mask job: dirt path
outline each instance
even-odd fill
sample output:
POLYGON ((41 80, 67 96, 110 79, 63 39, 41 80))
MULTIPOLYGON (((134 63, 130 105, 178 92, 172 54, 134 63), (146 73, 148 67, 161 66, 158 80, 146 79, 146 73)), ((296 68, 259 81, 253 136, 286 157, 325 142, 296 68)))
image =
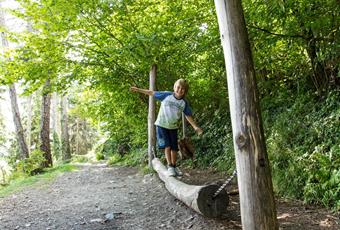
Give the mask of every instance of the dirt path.
MULTIPOLYGON (((142 229, 207 229, 211 230, 224 229, 241 229, 238 200, 238 196, 231 196, 231 205, 228 211, 228 216, 223 220, 216 220, 203 217, 188 208, 169 194, 162 183, 156 175, 141 175, 135 168, 117 167, 109 167, 105 165, 80 165, 79 170, 66 173, 50 183, 31 187, 5 198, 0 198, 0 229, 30 229, 34 230, 45 229, 89 229, 93 230, 102 229, 129 229, 133 230, 142 229)), ((289 203, 279 202, 278 215, 281 229, 340 229, 339 218, 322 209, 314 209, 289 203)), ((202 179, 202 172, 196 171, 187 171, 186 178, 202 179)), ((209 175, 204 171, 205 176, 209 175)))

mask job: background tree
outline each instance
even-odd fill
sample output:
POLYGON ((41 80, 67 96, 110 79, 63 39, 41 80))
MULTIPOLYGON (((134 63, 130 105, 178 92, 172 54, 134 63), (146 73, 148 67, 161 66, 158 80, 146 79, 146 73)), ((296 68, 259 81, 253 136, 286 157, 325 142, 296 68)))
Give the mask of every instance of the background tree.
POLYGON ((51 152, 50 141, 50 109, 51 101, 50 84, 50 80, 48 79, 45 84, 43 88, 42 95, 41 117, 40 124, 40 134, 41 142, 40 149, 43 153, 45 160, 43 164, 43 167, 48 167, 53 166, 52 156, 51 152))
POLYGON ((61 99, 60 104, 61 102, 61 134, 62 154, 62 158, 64 161, 72 159, 71 158, 71 152, 69 138, 70 140, 69 136, 68 111, 68 103, 67 96, 63 96, 61 99))
POLYGON ((61 151, 60 134, 61 131, 60 126, 61 119, 60 118, 60 114, 59 97, 57 93, 55 92, 53 92, 51 100, 51 123, 52 143, 52 157, 53 155, 55 159, 58 160, 60 159, 62 155, 61 151))

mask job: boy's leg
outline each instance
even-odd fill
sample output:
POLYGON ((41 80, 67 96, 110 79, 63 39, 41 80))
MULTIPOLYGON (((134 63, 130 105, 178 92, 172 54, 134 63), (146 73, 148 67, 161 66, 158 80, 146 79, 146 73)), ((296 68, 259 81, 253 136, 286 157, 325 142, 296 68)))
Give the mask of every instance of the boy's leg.
POLYGON ((172 152, 170 148, 171 147, 166 147, 164 151, 166 159, 168 165, 172 165, 172 152))
POLYGON ((164 149, 164 152, 168 166, 168 171, 170 176, 176 176, 176 173, 174 168, 172 164, 171 153, 170 141, 169 132, 167 129, 163 128, 157 126, 157 139, 158 145, 160 149, 164 149))
POLYGON ((175 130, 169 130, 169 143, 171 151, 171 164, 175 166, 176 164, 177 159, 178 145, 177 133, 177 129, 173 129, 175 130))
POLYGON ((172 156, 171 152, 172 152, 170 147, 166 147, 165 150, 165 154, 167 162, 168 167, 167 165, 168 175, 171 176, 175 176, 177 175, 173 164, 172 163, 172 156))
POLYGON ((183 174, 176 165, 177 153, 177 151, 173 150, 171 150, 171 157, 172 165, 174 166, 174 170, 176 174, 176 176, 182 176, 183 174))
POLYGON ((171 150, 171 159, 170 160, 171 164, 175 166, 176 165, 177 157, 177 151, 175 150, 171 150))
POLYGON ((176 166, 177 158, 178 146, 177 129, 175 130, 171 130, 170 133, 170 137, 171 155, 171 162, 174 167, 174 170, 176 174, 176 176, 182 176, 183 174, 176 166))

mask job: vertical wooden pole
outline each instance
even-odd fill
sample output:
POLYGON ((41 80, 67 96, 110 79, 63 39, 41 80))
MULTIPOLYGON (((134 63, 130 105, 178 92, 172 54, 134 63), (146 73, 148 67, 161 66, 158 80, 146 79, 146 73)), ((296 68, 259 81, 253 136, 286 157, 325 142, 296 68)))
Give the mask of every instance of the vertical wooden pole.
MULTIPOLYGON (((148 164, 151 169, 152 167, 152 161, 155 156, 156 152, 156 137, 155 126, 154 124, 156 115, 155 110, 155 100, 153 96, 149 96, 148 120, 148 164)), ((150 71, 149 78, 149 89, 154 91, 156 88, 156 74, 157 68, 156 64, 153 64, 150 71)))
POLYGON ((228 89, 234 144, 234 149, 236 158, 238 177, 238 183, 240 196, 241 216, 243 229, 250 230, 261 230, 278 229, 271 177, 271 172, 267 155, 257 92, 255 74, 247 32, 245 24, 241 2, 240 0, 215 0, 215 3, 227 71, 228 89))

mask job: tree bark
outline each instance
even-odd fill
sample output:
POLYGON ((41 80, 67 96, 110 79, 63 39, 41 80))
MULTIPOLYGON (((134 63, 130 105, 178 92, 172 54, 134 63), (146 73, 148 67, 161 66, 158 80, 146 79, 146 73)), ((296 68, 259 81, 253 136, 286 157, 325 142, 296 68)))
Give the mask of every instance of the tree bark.
POLYGON ((57 115, 57 97, 58 97, 56 92, 55 91, 52 95, 51 102, 51 125, 52 133, 56 133, 58 131, 56 131, 57 115))
POLYGON ((191 208, 197 212, 207 217, 216 218, 223 216, 227 212, 227 208, 229 201, 227 192, 224 190, 218 195, 214 198, 213 197, 214 193, 218 190, 219 186, 214 184, 201 186, 191 185, 186 184, 178 180, 174 177, 168 175, 167 168, 162 164, 158 158, 154 158, 152 161, 153 168, 156 170, 161 180, 164 182, 167 189, 171 194, 191 208))
POLYGON ((30 154, 31 143, 32 133, 31 131, 32 127, 32 99, 33 95, 31 93, 28 98, 27 105, 28 103, 28 110, 27 127, 27 139, 28 153, 30 154))
POLYGON ((41 142, 40 149, 43 153, 45 160, 42 166, 44 167, 48 167, 53 166, 52 156, 51 152, 50 143, 50 106, 51 102, 50 83, 50 79, 47 79, 43 88, 42 106, 41 109, 40 134, 41 142))
POLYGON ((79 118, 76 118, 76 131, 75 135, 76 149, 76 154, 80 154, 80 131, 79 118))
POLYGON ((306 48, 308 55, 309 59, 310 57, 311 66, 313 73, 311 77, 314 85, 319 95, 321 95, 325 89, 326 90, 328 88, 330 79, 326 72, 324 65, 318 60, 317 49, 317 43, 314 37, 311 29, 310 28, 306 34, 307 34, 309 39, 307 40, 306 41, 306 48))
POLYGON ((62 111, 61 118, 61 134, 62 152, 62 158, 64 161, 72 159, 71 158, 71 154, 69 138, 68 122, 67 107, 67 97, 65 96, 63 96, 61 100, 61 107, 62 111))
POLYGON ((17 96, 14 83, 13 84, 9 86, 9 91, 11 103, 12 112, 13 116, 13 120, 15 125, 16 134, 19 146, 20 154, 20 156, 22 159, 30 157, 29 156, 29 154, 27 145, 25 139, 23 126, 22 126, 20 114, 18 105, 17 100, 17 96))
POLYGON ((240 195, 241 216, 243 229, 252 230, 261 230, 278 229, 270 167, 266 149, 256 85, 255 74, 247 32, 244 19, 241 1, 237 0, 215 0, 215 4, 217 13, 219 27, 224 53, 227 75, 229 99, 231 118, 238 177, 238 183, 240 195))
MULTIPOLYGON (((21 119, 18 105, 17 100, 17 96, 14 83, 9 86, 9 91, 11 103, 12 112, 14 124, 15 126, 16 134, 19 146, 20 156, 22 159, 30 157, 29 156, 29 154, 26 142, 25 143, 24 130, 21 121, 21 119)), ((7 41, 5 32, 1 32, 1 38, 2 46, 5 48, 9 46, 7 41)), ((1 2, 0 4, 0 28, 1 26, 5 27, 5 20, 3 11, 1 8, 1 2)))
MULTIPOLYGON (((155 156, 156 152, 156 137, 155 126, 154 124, 156 115, 155 110, 155 99, 153 96, 149 96, 148 125, 148 148, 149 166, 151 169, 152 165, 152 160, 155 156)), ((149 85, 149 89, 154 91, 156 89, 156 85, 155 80, 156 82, 156 75, 157 67, 154 63, 150 71, 149 80, 150 81, 149 85)))

